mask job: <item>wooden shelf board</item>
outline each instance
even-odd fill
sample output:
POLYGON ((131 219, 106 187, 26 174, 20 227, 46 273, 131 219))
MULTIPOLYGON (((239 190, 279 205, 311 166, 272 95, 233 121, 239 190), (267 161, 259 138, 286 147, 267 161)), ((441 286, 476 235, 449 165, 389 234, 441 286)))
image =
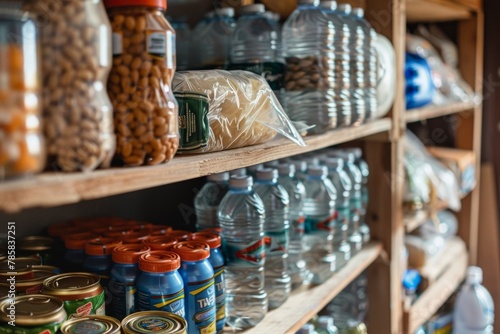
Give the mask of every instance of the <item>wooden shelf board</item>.
POLYGON ((462 112, 470 110, 475 110, 473 109, 477 107, 472 103, 466 103, 461 102, 457 103, 454 103, 442 106, 430 106, 416 109, 412 109, 406 112, 404 116, 407 123, 422 121, 428 119, 439 117, 462 112))
POLYGON ((11 213, 33 207, 51 207, 126 193, 183 181, 221 172, 252 165, 316 150, 322 148, 347 142, 381 133, 388 133, 392 126, 391 118, 377 120, 354 128, 341 129, 306 138, 307 147, 301 147, 283 138, 279 138, 266 144, 220 152, 186 156, 177 156, 169 163, 161 166, 130 168, 115 168, 95 171, 90 173, 79 173, 67 174, 59 172, 41 174, 30 178, 8 181, 0 184, 0 211, 11 213))
POLYGON ((349 261, 346 266, 321 285, 292 292, 292 294, 286 302, 277 309, 269 312, 260 324, 255 327, 245 331, 245 334, 279 333, 295 333, 316 314, 322 309, 339 293, 351 282, 371 264, 378 258, 382 251, 382 247, 381 243, 371 242, 349 261))
POLYGON ((463 252, 450 254, 445 249, 438 257, 442 267, 445 263, 448 269, 430 285, 411 307, 406 309, 404 315, 404 333, 409 334, 413 334, 421 325, 432 317, 435 313, 457 289, 465 277, 468 264, 468 257, 467 252, 463 252))
POLYGON ((447 0, 408 0, 406 3, 407 22, 431 22, 450 21, 468 19, 472 14, 470 8, 459 2, 447 0))

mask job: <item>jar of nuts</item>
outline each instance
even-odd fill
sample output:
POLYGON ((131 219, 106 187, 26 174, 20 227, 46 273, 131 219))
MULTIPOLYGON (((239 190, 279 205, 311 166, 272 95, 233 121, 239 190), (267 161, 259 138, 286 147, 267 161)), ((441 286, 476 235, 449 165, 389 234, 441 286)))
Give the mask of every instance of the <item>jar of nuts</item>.
POLYGON ((20 176, 37 172, 43 169, 45 161, 45 152, 42 135, 41 120, 40 89, 38 60, 39 54, 38 41, 38 32, 34 20, 21 11, 13 8, 11 4, 0 2, 0 178, 20 176))
POLYGON ((44 130, 49 158, 49 169, 61 169, 65 171, 90 171, 100 166, 105 167, 110 165, 116 143, 113 129, 111 104, 106 91, 105 82, 111 67, 111 29, 101 0, 26 0, 26 8, 36 15, 41 31, 44 130))
POLYGON ((171 89, 171 82, 176 68, 175 47, 175 32, 162 14, 167 6, 167 0, 105 0, 113 31, 113 65, 108 84, 108 92, 113 103, 115 131, 117 138, 117 156, 126 166, 156 165, 170 161, 174 156, 179 146, 178 106, 171 89))

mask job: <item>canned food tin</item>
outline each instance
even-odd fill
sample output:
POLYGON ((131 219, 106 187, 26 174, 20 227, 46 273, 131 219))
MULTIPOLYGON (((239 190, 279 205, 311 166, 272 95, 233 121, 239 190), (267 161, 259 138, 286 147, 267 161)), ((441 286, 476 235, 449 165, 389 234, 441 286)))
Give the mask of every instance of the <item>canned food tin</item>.
POLYGON ((40 258, 40 262, 45 265, 53 263, 53 259, 54 257, 52 252, 54 240, 50 237, 36 236, 28 236, 19 239, 17 245, 19 255, 29 257, 35 257, 40 258))
POLYGON ((56 275, 45 280, 43 283, 42 293, 60 298, 64 301, 64 306, 69 317, 79 317, 91 315, 105 315, 105 297, 104 290, 101 286, 99 276, 87 273, 67 273, 65 274, 56 275))
POLYGON ((107 316, 86 316, 84 317, 71 319, 67 321, 62 325, 61 330, 62 334, 121 334, 121 327, 120 323, 117 319, 107 316))
MULTIPOLYGON (((33 266, 32 268, 33 278, 18 278, 15 282, 15 287, 16 295, 37 294, 41 292, 44 280, 57 274, 58 268, 54 267, 46 266, 33 266)), ((9 290, 11 285, 11 281, 0 281, 0 291, 9 290)))
POLYGON ((0 333, 5 334, 9 333, 22 334, 56 334, 67 316, 66 312, 63 306, 63 301, 55 297, 42 295, 28 295, 17 297, 14 299, 3 299, 0 303, 0 319, 2 323, 0 326, 0 333), (10 317, 12 305, 14 302, 15 311, 14 318, 10 317), (8 324, 15 319, 15 327, 8 324))
POLYGON ((0 261, 0 282, 4 282, 12 276, 16 277, 16 281, 22 279, 29 279, 34 278, 32 267, 41 264, 38 258, 25 258, 21 257, 14 260, 15 261, 6 260, 0 261))
POLYGON ((175 314, 162 311, 145 311, 132 314, 123 319, 121 326, 124 334, 147 334, 151 333, 162 334, 187 334, 187 324, 184 318, 175 314))

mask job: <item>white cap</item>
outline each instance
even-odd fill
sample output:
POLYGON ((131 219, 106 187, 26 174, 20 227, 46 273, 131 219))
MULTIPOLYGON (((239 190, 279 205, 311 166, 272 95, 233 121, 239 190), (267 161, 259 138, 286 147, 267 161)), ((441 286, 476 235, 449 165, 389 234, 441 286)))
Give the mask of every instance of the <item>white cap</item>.
POLYGON ((330 327, 334 326, 334 320, 332 317, 328 316, 320 316, 317 321, 317 322, 319 329, 327 329, 330 327))
POLYGON ((295 166, 295 170, 297 171, 304 172, 307 170, 307 162, 302 160, 292 160, 291 163, 295 166))
POLYGON ((346 14, 350 14, 352 10, 352 8, 350 4, 348 4, 342 3, 344 4, 339 4, 337 8, 340 12, 342 12, 346 14))
POLYGON ((315 331, 314 325, 309 323, 303 325, 297 333, 298 334, 313 334, 315 331))
POLYGON ((296 170, 295 165, 291 163, 281 163, 283 164, 279 164, 277 168, 278 170, 279 175, 282 175, 287 176, 291 174, 295 174, 296 170))
POLYGON ((219 8, 214 11, 216 15, 226 16, 230 17, 234 17, 235 13, 235 12, 234 8, 230 7, 225 7, 223 8, 219 8))
POLYGON ((321 1, 320 6, 322 8, 324 8, 334 10, 337 8, 337 2, 335 1, 321 1))
POLYGON ((344 166, 344 161, 342 158, 338 157, 329 157, 323 160, 323 161, 326 166, 330 169, 335 169, 340 167, 340 168, 344 166))
POLYGON ((222 172, 224 173, 221 173, 210 175, 206 178, 210 181, 228 181, 230 178, 229 172, 222 172))
POLYGON ((232 170, 230 173, 231 176, 244 176, 248 175, 246 173, 246 169, 244 168, 240 168, 238 169, 232 170))
POLYGON ((278 170, 273 168, 265 168, 263 169, 259 169, 257 172, 257 177, 256 175, 257 180, 270 181, 271 181, 278 178, 278 170))
POLYGON ((241 7, 241 12, 242 14, 259 13, 265 13, 265 6, 262 4, 250 4, 252 5, 248 5, 241 7))
POLYGON ((232 176, 230 180, 230 187, 237 188, 245 188, 252 187, 253 185, 253 178, 250 176, 232 176))
POLYGON ((342 150, 344 151, 333 151, 330 153, 329 154, 330 157, 337 157, 342 159, 346 162, 351 162, 349 163, 355 162, 356 158, 355 154, 346 150, 342 150))
POLYGON ((481 284, 483 279, 483 272, 481 268, 479 267, 474 266, 470 266, 467 270, 467 280, 466 280, 468 284, 481 284))
POLYGON ((319 6, 320 2, 320 0, 298 0, 298 4, 301 5, 305 5, 310 4, 315 6, 319 6))
POLYGON ((312 166, 308 166, 308 175, 313 176, 324 176, 328 175, 328 170, 326 166, 318 166, 314 165, 312 166))
POLYGON ((362 156, 362 149, 357 147, 355 147, 351 148, 343 149, 342 151, 347 153, 351 153, 355 155, 356 159, 360 159, 362 156))
POLYGON ((352 10, 352 14, 355 16, 360 17, 358 18, 363 18, 364 16, 364 9, 362 8, 353 8, 352 10))

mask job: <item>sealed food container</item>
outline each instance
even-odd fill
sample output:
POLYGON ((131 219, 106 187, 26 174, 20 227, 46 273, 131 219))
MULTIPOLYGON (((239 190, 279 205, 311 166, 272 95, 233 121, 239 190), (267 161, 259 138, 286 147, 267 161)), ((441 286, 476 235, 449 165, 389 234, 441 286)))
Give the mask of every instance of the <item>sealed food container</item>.
POLYGON ((63 267, 66 272, 76 272, 83 271, 83 265, 86 258, 85 250, 85 246, 89 241, 98 237, 95 233, 89 232, 82 232, 68 235, 64 238, 64 242, 66 251, 63 260, 63 267))
POLYGON ((37 294, 41 292, 44 280, 55 275, 60 272, 58 268, 47 266, 33 266, 32 273, 32 277, 21 278, 17 278, 14 282, 9 279, 0 281, 0 291, 9 291, 11 286, 15 287, 16 296, 32 294, 37 294))
POLYGON ((32 334, 37 333, 50 334, 54 334, 58 333, 62 323, 66 320, 67 314, 64 308, 62 300, 54 297, 36 294, 36 295, 17 296, 14 300, 15 317, 9 317, 12 299, 3 299, 0 303, 0 333, 5 334, 9 333, 32 334))
POLYGON ((153 250, 170 250, 170 249, 174 244, 178 243, 178 241, 175 237, 171 236, 152 236, 147 239, 143 241, 143 244, 149 247, 153 250))
POLYGON ((108 91, 114 107, 115 132, 117 136, 117 156, 126 166, 156 165, 170 161, 179 147, 178 106, 171 90, 171 82, 176 68, 175 45, 175 33, 163 14, 167 7, 167 0, 105 0, 113 31, 113 67, 108 82, 108 91))
POLYGON ((17 244, 18 256, 35 257, 39 258, 42 265, 53 264, 55 257, 53 251, 53 247, 54 241, 51 237, 35 236, 27 236, 18 239, 17 244))
POLYGON ((188 231, 182 230, 174 230, 166 233, 167 236, 176 238, 178 242, 185 241, 187 241, 191 239, 192 233, 188 231))
POLYGON ((121 334, 121 326, 120 322, 116 319, 112 317, 108 316, 93 316, 86 316, 79 318, 74 318, 67 321, 62 324, 61 329, 61 333, 65 334, 121 334))
POLYGON ((146 334, 150 333, 161 334, 187 334, 187 324, 184 318, 178 315, 172 313, 161 311, 145 311, 143 312, 139 312, 132 314, 124 319, 121 324, 122 328, 124 334, 146 334))
POLYGON ((15 260, 9 260, 7 259, 0 261, 0 282, 4 282, 11 277, 14 276, 16 281, 23 279, 30 279, 34 278, 33 266, 41 265, 40 259, 31 257, 16 257, 15 260))
POLYGON ((105 294, 100 282, 99 276, 92 274, 80 272, 81 273, 68 273, 56 275, 46 279, 43 283, 42 294, 56 297, 64 301, 64 306, 69 318, 74 317, 80 317, 90 315, 105 315, 105 294))
POLYGON ((0 156, 0 179, 35 173, 43 169, 45 162, 45 153, 41 122, 40 81, 38 31, 33 19, 22 11, 14 8, 12 2, 0 2, 0 156))
POLYGON ((85 271, 99 275, 101 285, 105 288, 107 288, 113 263, 112 260, 112 253, 113 249, 123 244, 120 240, 115 238, 98 238, 88 241, 85 245, 86 258, 83 264, 83 269, 85 271))
POLYGON ((111 29, 102 2, 97 0, 50 1, 37 0, 25 0, 25 8, 37 17, 41 30, 43 105, 44 130, 49 158, 49 169, 60 168, 65 171, 91 171, 99 166, 108 167, 111 161, 116 143, 113 131, 112 108, 106 90, 105 84, 111 65, 111 29))

